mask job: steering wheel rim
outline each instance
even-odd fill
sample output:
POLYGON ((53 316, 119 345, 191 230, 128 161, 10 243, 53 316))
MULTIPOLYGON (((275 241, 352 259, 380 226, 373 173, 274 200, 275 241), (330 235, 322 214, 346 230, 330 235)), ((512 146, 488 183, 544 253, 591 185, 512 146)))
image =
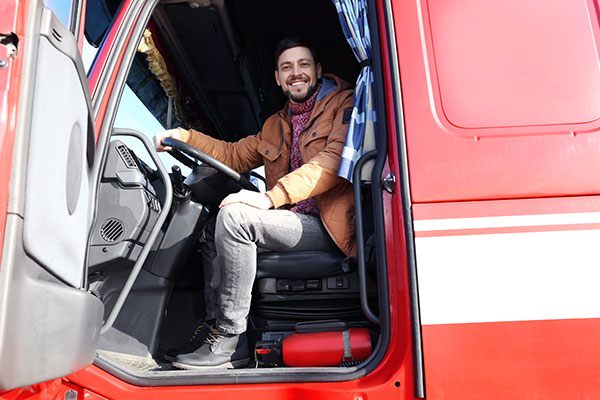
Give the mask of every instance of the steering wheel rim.
POLYGON ((202 151, 186 143, 176 139, 170 138, 165 138, 161 141, 164 146, 168 146, 194 159, 205 163, 226 175, 226 176, 239 184, 243 188, 247 190, 258 192, 260 190, 245 177, 227 165, 202 151))

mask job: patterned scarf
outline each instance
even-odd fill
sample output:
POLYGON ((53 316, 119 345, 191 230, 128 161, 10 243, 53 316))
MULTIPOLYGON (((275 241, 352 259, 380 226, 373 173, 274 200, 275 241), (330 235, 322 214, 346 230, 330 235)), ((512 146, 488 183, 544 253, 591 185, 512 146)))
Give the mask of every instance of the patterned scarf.
MULTIPOLYGON (((300 150, 300 136, 306 127, 309 120, 316 101, 317 96, 321 88, 320 82, 315 92, 309 99, 302 103, 289 103, 289 110, 291 114, 292 134, 290 157, 290 173, 304 164, 301 157, 300 150)), ((300 201, 289 210, 296 212, 317 216, 319 215, 319 210, 317 204, 313 198, 300 201)))

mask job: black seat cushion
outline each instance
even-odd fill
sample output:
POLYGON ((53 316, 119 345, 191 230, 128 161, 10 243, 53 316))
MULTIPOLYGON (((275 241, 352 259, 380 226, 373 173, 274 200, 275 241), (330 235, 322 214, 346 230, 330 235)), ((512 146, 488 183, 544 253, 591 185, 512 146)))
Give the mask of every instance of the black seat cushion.
POLYGON ((314 279, 337 275, 349 272, 352 266, 352 260, 348 258, 342 253, 333 253, 318 251, 303 251, 301 252, 271 252, 259 253, 257 260, 257 278, 304 279, 314 279))

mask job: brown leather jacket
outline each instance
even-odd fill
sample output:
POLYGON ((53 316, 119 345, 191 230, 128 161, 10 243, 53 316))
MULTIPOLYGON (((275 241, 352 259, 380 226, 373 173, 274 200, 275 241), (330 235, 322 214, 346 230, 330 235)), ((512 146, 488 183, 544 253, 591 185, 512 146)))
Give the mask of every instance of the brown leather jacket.
POLYGON ((341 250, 347 255, 355 255, 356 251, 355 241, 354 204, 352 184, 336 175, 346 137, 353 101, 353 92, 350 85, 336 76, 325 74, 322 87, 308 123, 300 138, 300 153, 305 165, 289 173, 290 146, 292 133, 288 106, 267 119, 259 133, 242 139, 234 143, 218 140, 194 130, 182 131, 182 140, 223 162, 239 172, 247 171, 264 164, 268 191, 266 192, 276 208, 314 197, 319 208, 322 222, 332 238, 341 250))

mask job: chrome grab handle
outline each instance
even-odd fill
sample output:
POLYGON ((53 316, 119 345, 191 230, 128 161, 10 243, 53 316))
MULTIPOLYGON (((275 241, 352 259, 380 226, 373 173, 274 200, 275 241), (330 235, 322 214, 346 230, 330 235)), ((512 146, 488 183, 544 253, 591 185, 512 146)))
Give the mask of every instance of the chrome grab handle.
POLYGON ((160 174, 161 178, 165 184, 165 199, 155 225, 152 229, 147 241, 143 247, 140 254, 131 271, 108 317, 101 328, 101 335, 108 331, 112 326, 118 315, 145 261, 166 219, 170 209, 173 196, 171 182, 167 171, 154 149, 154 146, 148 138, 138 131, 127 129, 115 129, 112 136, 131 136, 140 140, 149 152, 151 157, 156 165, 160 174))

